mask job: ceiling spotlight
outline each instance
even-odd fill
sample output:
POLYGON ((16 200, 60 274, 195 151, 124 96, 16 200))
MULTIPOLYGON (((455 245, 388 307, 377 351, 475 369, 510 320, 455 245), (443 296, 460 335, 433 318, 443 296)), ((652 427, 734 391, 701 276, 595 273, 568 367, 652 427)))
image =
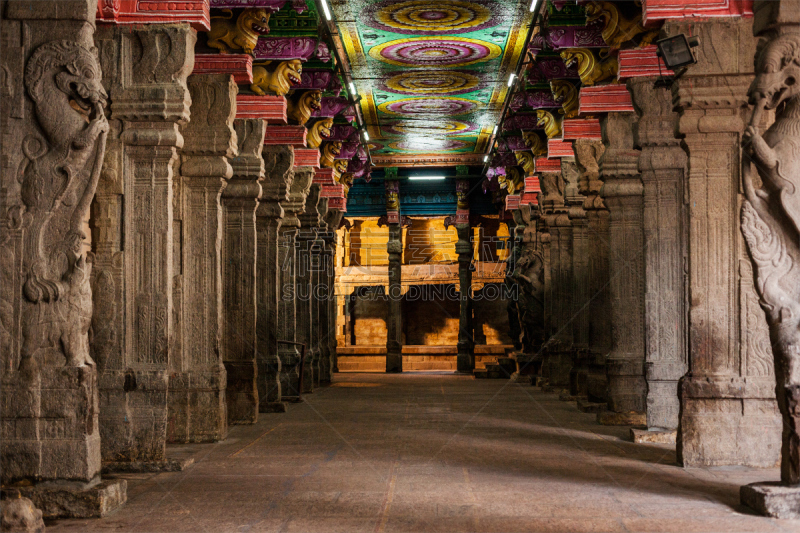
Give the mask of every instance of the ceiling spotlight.
POLYGON ((331 21, 332 20, 331 13, 326 0, 321 0, 321 2, 324 14, 327 21, 331 21))
POLYGON ((508 80, 508 87, 511 87, 514 83, 516 77, 516 73, 511 73, 508 80))
POLYGON ((409 179, 412 180, 444 180, 446 176, 410 176, 409 179))
POLYGON ((657 56, 662 57, 667 68, 671 70, 684 66, 696 63, 697 61, 692 48, 699 46, 699 41, 697 37, 691 37, 687 38, 684 34, 680 34, 657 41, 657 56))

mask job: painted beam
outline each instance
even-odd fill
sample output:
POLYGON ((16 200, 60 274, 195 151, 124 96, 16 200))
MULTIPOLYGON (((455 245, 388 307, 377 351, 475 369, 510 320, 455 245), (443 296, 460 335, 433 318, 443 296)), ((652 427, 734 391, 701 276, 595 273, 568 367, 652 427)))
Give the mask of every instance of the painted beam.
POLYGON ((270 124, 287 124, 287 103, 285 98, 281 96, 264 96, 237 94, 237 119, 254 118, 258 118, 266 120, 270 124))
POLYGON ((589 118, 582 118, 578 119, 565 119, 562 123, 562 130, 563 140, 568 141, 581 138, 594 139, 601 139, 601 128, 599 119, 589 118))
POLYGON ((229 74, 233 76, 234 81, 238 84, 252 84, 253 81, 252 68, 253 57, 248 54, 196 54, 195 59, 194 68, 191 74, 229 74))
POLYGON ((185 0, 177 2, 158 0, 99 0, 96 15, 97 22, 121 25, 142 24, 165 24, 188 23, 198 31, 210 31, 210 9, 209 0, 185 0))
POLYGON ((646 26, 654 26, 665 19, 678 19, 716 17, 736 17, 753 15, 753 0, 643 0, 643 21, 646 26))
POLYGON ((625 84, 613 84, 609 85, 584 87, 580 89, 580 115, 586 115, 613 112, 633 112, 634 110, 630 94, 625 84))
POLYGON ((306 140, 307 134, 307 130, 304 126, 292 125, 276 125, 267 127, 264 143, 266 145, 290 145, 296 148, 306 148, 307 144, 306 140))
POLYGON ((569 157, 574 157, 572 142, 558 139, 548 139, 548 152, 547 159, 569 157))
POLYGON ((662 59, 656 55, 657 46, 647 46, 642 48, 636 48, 625 50, 620 50, 618 58, 619 62, 618 79, 623 80, 628 78, 643 77, 673 76, 674 72, 668 69, 662 59))
POLYGON ((310 148, 294 148, 294 168, 307 167, 320 168, 320 154, 318 149, 310 148))
POLYGON ((561 163, 560 159, 551 159, 543 157, 535 159, 535 173, 548 172, 561 172, 561 163))

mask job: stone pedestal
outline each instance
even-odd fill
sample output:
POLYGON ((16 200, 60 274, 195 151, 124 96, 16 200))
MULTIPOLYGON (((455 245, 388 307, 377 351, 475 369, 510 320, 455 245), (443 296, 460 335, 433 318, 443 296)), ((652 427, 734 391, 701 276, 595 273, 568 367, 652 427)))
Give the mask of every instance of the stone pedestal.
POLYGON ((761 482, 740 487, 740 502, 763 515, 781 519, 800 519, 800 486, 789 486, 776 482, 761 482))
POLYGON ((459 273, 459 304, 460 308, 458 340, 457 345, 457 371, 461 373, 472 373, 475 367, 472 310, 472 295, 471 297, 473 248, 471 240, 472 227, 468 224, 457 224, 456 229, 458 236, 458 240, 456 244, 456 251, 458 255, 459 273))
POLYGON ((100 26, 95 41, 105 72, 105 84, 110 94, 113 146, 105 158, 102 184, 103 194, 95 204, 98 225, 94 232, 99 268, 94 275, 98 294, 94 299, 93 330, 101 334, 94 337, 92 349, 99 359, 100 421, 103 460, 108 468, 129 463, 169 466, 165 456, 168 420, 167 402, 171 359, 176 349, 180 351, 180 337, 174 320, 182 307, 175 305, 175 292, 181 297, 175 264, 180 264, 180 249, 175 250, 175 239, 181 234, 174 231, 174 190, 179 181, 174 175, 179 150, 185 143, 179 127, 188 121, 191 98, 185 81, 192 68, 196 32, 187 25, 162 26, 154 25, 131 28, 100 26), (159 77, 151 75, 158 68, 159 77))
POLYGON ((285 406, 282 402, 282 391, 279 377, 281 372, 281 361, 278 355, 278 343, 280 327, 279 306, 281 282, 279 231, 285 213, 280 203, 288 203, 288 193, 294 178, 293 164, 294 160, 293 148, 289 146, 265 146, 261 154, 265 164, 265 178, 262 184, 262 191, 256 211, 257 249, 257 350, 258 379, 257 381, 260 412, 285 412, 285 406))
MULTIPOLYGON (((99 427, 99 364, 90 356, 89 333, 93 317, 93 255, 88 252, 86 220, 98 185, 109 134, 107 95, 101 82, 104 75, 93 42, 96 1, 43 1, 36 4, 14 0, 3 2, 2 39, 2 149, 0 180, 0 355, 0 416, 2 423, 0 462, 4 497, 19 494, 15 487, 38 494, 34 506, 55 506, 61 486, 73 487, 78 498, 92 499, 91 486, 103 482, 120 496, 109 503, 108 511, 126 502, 125 482, 101 480, 101 431, 99 427)), ((55 516, 87 516, 86 508, 60 508, 55 516)), ((113 205, 108 219, 115 218, 113 205)), ((4 501, 4 512, 11 505, 4 501)))
POLYGON ((604 183, 601 193, 609 212, 609 249, 610 303, 612 326, 612 348, 606 362, 608 381, 608 413, 598 413, 598 422, 610 424, 638 424, 643 419, 646 408, 646 386, 644 374, 644 267, 643 263, 642 198, 643 188, 638 169, 639 151, 633 149, 633 124, 636 117, 628 113, 611 113, 601 120, 605 150, 600 162, 600 176, 604 183))
POLYGON ((238 146, 238 156, 231 160, 233 174, 222 194, 223 221, 224 230, 222 248, 223 282, 223 333, 222 337, 223 359, 227 375, 226 398, 229 424, 255 423, 258 419, 259 406, 257 360, 257 240, 256 211, 262 191, 261 182, 264 178, 264 164, 262 153, 266 124, 263 119, 238 119, 234 123, 238 146))
POLYGON ((674 116, 670 91, 665 88, 653 88, 654 78, 633 78, 628 83, 639 118, 634 130, 635 145, 642 150, 638 166, 643 184, 643 218, 645 266, 645 372, 647 384, 647 427, 653 430, 677 430, 679 420, 678 380, 687 372, 686 327, 686 296, 684 267, 686 263, 686 232, 684 194, 686 156, 674 134, 674 116))
POLYGON ((740 182, 741 134, 749 117, 747 109, 747 91, 753 79, 753 60, 756 42, 752 35, 752 18, 698 22, 666 22, 664 28, 668 35, 682 34, 699 36, 698 63, 672 86, 672 100, 678 115, 676 131, 688 156, 688 179, 685 187, 688 204, 688 332, 689 372, 680 382, 680 425, 677 446, 679 462, 686 466, 740 465, 771 467, 780 461, 781 420, 776 403, 772 352, 765 318, 754 289, 752 269, 740 229, 741 186, 740 182))
POLYGON ((299 380, 301 349, 296 345, 283 343, 279 341, 299 342, 297 335, 298 285, 297 274, 297 246, 295 238, 301 225, 298 215, 302 212, 313 176, 313 170, 307 167, 300 167, 295 169, 287 200, 281 203, 284 215, 279 231, 278 254, 278 264, 280 279, 278 296, 279 300, 278 333, 278 355, 281 363, 280 378, 282 398, 292 397, 297 398, 301 392, 298 388, 299 380))

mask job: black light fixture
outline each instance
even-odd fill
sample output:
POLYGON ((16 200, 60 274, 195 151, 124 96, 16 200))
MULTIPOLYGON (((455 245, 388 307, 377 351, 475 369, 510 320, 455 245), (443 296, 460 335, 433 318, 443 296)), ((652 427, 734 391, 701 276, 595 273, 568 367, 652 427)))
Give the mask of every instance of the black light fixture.
MULTIPOLYGON (((685 74, 691 64, 695 64, 697 60, 693 49, 700 45, 697 37, 687 37, 683 34, 679 34, 674 36, 663 39, 656 42, 657 48, 656 55, 663 60, 666 67, 676 73, 672 76, 662 76, 655 82, 654 87, 669 87, 678 79, 685 74)), ((659 71, 661 67, 661 63, 659 60, 659 71)))
POLYGON ((671 70, 693 64, 697 62, 693 49, 699 45, 699 41, 697 37, 691 37, 687 38, 684 34, 679 34, 674 36, 659 40, 656 43, 658 49, 656 54, 664 60, 665 66, 671 70))

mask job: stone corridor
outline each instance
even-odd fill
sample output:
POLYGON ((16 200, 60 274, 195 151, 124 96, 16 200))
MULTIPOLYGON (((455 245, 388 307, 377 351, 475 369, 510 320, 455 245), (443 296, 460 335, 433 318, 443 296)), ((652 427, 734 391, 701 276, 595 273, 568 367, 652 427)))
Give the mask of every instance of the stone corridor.
POLYGON ((58 520, 47 525, 50 532, 279 532, 322 533, 462 531, 467 532, 601 531, 800 532, 800 520, 773 520, 755 516, 739 504, 739 485, 780 477, 780 471, 734 467, 699 469, 676 467, 675 446, 629 443, 628 428, 597 425, 593 415, 580 413, 573 402, 559 401, 556 395, 506 380, 480 380, 444 373, 409 373, 400 375, 376 374, 338 374, 331 386, 316 390, 283 414, 266 414, 254 425, 232 427, 227 439, 216 444, 169 446, 170 456, 191 455, 196 463, 180 473, 128 474, 128 502, 117 513, 97 520, 58 520))

